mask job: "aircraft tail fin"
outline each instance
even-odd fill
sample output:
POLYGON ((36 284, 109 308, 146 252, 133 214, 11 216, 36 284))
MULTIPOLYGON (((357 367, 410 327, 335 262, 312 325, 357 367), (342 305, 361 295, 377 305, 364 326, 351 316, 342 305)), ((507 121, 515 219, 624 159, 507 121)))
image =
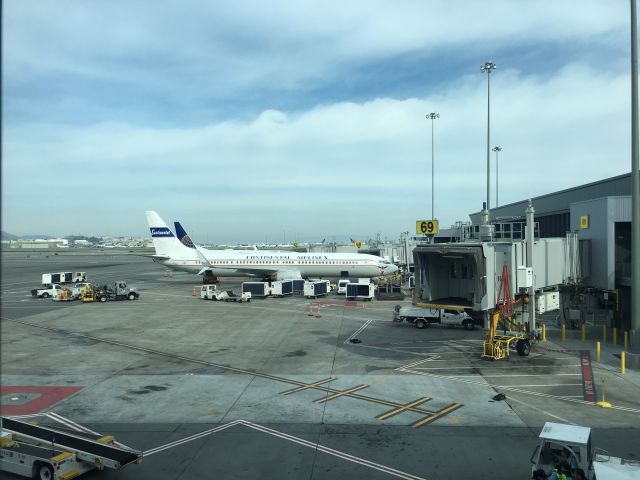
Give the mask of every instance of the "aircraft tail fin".
POLYGON ((156 255, 169 257, 180 256, 184 256, 185 252, 187 249, 176 237, 159 215, 154 211, 146 211, 145 213, 150 230, 156 254, 156 255))
POLYGON ((190 248, 194 248, 195 250, 195 245, 179 222, 174 222, 175 229, 178 240, 184 245, 190 248))
POLYGON ((180 242, 184 245, 195 250, 198 256, 202 262, 205 267, 198 273, 203 274, 207 269, 206 265, 210 265, 210 263, 206 256, 200 247, 193 242, 179 222, 174 222, 175 227, 177 236, 180 242))

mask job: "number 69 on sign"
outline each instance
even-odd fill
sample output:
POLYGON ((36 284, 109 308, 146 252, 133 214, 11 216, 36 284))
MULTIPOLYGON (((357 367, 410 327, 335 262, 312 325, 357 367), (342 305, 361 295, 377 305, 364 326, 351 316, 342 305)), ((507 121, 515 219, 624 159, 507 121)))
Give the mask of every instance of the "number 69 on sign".
POLYGON ((417 220, 416 223, 416 234, 434 235, 438 233, 438 220, 417 220))

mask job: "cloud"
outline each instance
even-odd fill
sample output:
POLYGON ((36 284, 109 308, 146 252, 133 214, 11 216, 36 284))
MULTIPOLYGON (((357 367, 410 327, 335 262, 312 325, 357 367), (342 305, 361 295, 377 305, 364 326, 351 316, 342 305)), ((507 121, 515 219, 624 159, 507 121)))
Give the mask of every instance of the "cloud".
MULTIPOLYGON (((414 220, 431 216, 431 128, 424 114, 435 110, 442 115, 435 123, 436 215, 445 227, 479 209, 486 195, 486 79, 479 74, 460 77, 446 88, 422 98, 380 98, 363 102, 340 102, 298 111, 266 110, 248 121, 227 120, 199 126, 159 127, 109 122, 83 126, 49 124, 8 126, 4 137, 3 206, 4 230, 27 234, 35 223, 42 232, 65 233, 60 218, 70 225, 83 225, 87 233, 145 233, 142 211, 155 208, 167 221, 179 220, 201 235, 211 231, 210 239, 260 241, 266 236, 279 236, 283 230, 304 231, 307 236, 342 234, 365 235, 379 232, 391 236, 412 228, 414 220), (74 217, 86 201, 97 213, 94 219, 74 217), (41 215, 34 206, 56 201, 56 215, 41 215)), ((492 78, 492 143, 504 147, 500 157, 500 196, 502 204, 615 175, 629 171, 629 80, 625 75, 575 63, 547 76, 528 76, 513 70, 496 71, 492 78)))

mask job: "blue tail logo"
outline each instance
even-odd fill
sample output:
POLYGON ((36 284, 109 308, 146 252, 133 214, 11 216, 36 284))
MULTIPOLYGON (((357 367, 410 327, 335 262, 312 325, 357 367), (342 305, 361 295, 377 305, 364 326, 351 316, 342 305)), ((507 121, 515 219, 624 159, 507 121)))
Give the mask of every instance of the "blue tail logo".
POLYGON ((176 235, 180 242, 184 245, 190 248, 195 248, 194 244, 184 229, 179 222, 174 222, 175 229, 176 231, 176 235))
POLYGON ((174 236, 170 229, 166 227, 151 227, 150 229, 152 238, 153 237, 172 237, 174 236))

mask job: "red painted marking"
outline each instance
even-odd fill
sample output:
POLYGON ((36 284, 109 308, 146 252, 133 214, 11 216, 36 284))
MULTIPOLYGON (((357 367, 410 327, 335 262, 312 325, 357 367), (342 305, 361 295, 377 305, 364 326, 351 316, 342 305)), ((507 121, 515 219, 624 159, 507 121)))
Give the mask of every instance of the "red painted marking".
POLYGON ((46 409, 76 393, 84 387, 55 386, 51 387, 39 386, 0 386, 0 396, 15 394, 23 394, 27 393, 34 394, 40 394, 40 396, 22 405, 12 405, 0 404, 0 414, 5 415, 24 415, 38 413, 46 409))
POLYGON ((357 306, 357 302, 353 301, 321 301, 317 303, 323 306, 332 306, 341 307, 343 306, 349 308, 354 308, 357 306))
POLYGON ((583 387, 583 395, 585 401, 594 402, 596 401, 595 384, 594 386, 593 376, 590 359, 590 352, 587 350, 580 351, 581 359, 581 364, 583 387))

